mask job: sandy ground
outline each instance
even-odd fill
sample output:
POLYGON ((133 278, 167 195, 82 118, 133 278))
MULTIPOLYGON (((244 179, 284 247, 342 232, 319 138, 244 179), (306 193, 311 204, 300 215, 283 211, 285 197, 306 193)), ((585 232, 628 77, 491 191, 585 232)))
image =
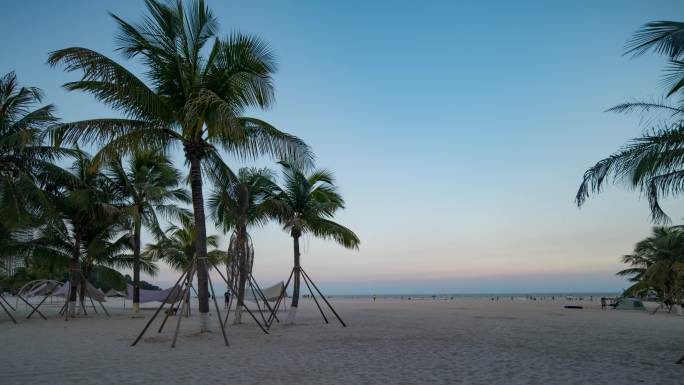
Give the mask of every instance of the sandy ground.
POLYGON ((22 320, 15 326, 0 312, 0 384, 166 384, 435 384, 684 384, 684 366, 672 362, 684 353, 684 317, 664 314, 650 315, 644 312, 600 310, 598 303, 585 301, 583 310, 564 309, 565 300, 547 301, 431 300, 333 299, 333 304, 349 325, 346 329, 335 323, 324 324, 312 302, 305 300, 297 315, 297 325, 273 325, 270 335, 264 335, 253 323, 227 327, 231 347, 224 347, 220 331, 197 336, 199 322, 195 315, 183 321, 177 347, 170 348, 175 321, 161 334, 152 329, 136 348, 129 345, 153 312, 144 311, 145 318, 131 318, 118 299, 109 304, 112 319, 94 315, 65 322, 56 318, 55 308, 47 312, 53 316, 47 321, 40 319, 22 320))

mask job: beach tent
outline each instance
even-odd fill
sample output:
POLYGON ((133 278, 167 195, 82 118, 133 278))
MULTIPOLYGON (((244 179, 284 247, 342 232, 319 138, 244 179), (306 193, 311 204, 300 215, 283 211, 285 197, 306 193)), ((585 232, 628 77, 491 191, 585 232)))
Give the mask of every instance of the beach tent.
POLYGON ((63 284, 60 282, 53 280, 48 280, 43 279, 39 280, 30 281, 21 287, 17 294, 25 298, 29 298, 37 296, 43 296, 50 295, 54 292, 58 290, 63 284))
MULTIPOLYGON (((89 281, 85 281, 86 285, 86 294, 93 300, 101 303, 106 302, 106 298, 104 293, 99 289, 92 285, 89 281)), ((68 297, 70 292, 70 282, 68 281, 52 293, 53 296, 64 297, 68 297)))
MULTIPOLYGON (((263 289, 261 291, 266 300, 271 302, 276 301, 281 294, 285 290, 284 283, 282 281, 274 285, 263 289)), ((258 292, 256 288, 248 284, 245 290, 245 300, 255 301, 258 297, 261 301, 261 296, 258 292)))
MULTIPOLYGON (((280 281, 274 285, 261 289, 260 287, 249 284, 245 285, 245 294, 244 298, 245 302, 252 302, 257 304, 258 311, 272 310, 272 307, 267 302, 276 302, 285 289, 284 282, 280 281)), ((225 323, 227 322, 228 314, 227 312, 225 323)), ((229 304, 229 308, 233 305, 229 304)), ((287 297, 286 292, 284 297, 287 297)))
MULTIPOLYGON (((180 286, 175 286, 164 290, 148 290, 140 289, 140 303, 155 302, 164 302, 167 298, 173 299, 178 298, 180 294, 180 286)), ((127 299, 132 300, 133 298, 133 286, 129 284, 127 286, 127 299)))
POLYGON ((642 301, 636 298, 624 298, 619 301, 615 307, 616 310, 630 310, 647 311, 642 301))
MULTIPOLYGON (((44 303, 47 298, 52 296, 65 298, 64 304, 59 313, 65 314, 68 320, 68 313, 67 309, 68 305, 68 298, 70 294, 70 282, 61 283, 56 281, 48 280, 38 280, 27 284, 18 292, 18 297, 23 300, 22 294, 29 296, 43 296, 43 298, 37 306, 28 305, 34 310, 26 318, 30 318, 35 311, 45 319, 47 318, 38 310, 44 303)), ((104 292, 92 285, 89 281, 85 280, 85 297, 89 299, 95 313, 98 313, 94 303, 95 301, 99 303, 105 314, 109 317, 109 314, 103 304, 106 300, 104 292)), ((82 309, 84 314, 87 314, 85 301, 82 301, 79 308, 82 309)), ((80 281, 77 287, 77 291, 80 291, 80 281)))
POLYGON ((114 289, 110 289, 105 295, 107 297, 125 297, 128 296, 124 293, 120 291, 118 291, 114 289))

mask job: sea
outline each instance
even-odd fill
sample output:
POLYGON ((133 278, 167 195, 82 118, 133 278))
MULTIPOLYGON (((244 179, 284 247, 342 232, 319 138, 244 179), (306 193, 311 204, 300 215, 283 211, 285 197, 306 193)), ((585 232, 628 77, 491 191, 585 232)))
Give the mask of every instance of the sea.
POLYGON ((342 295, 325 295, 329 298, 344 299, 381 299, 404 300, 444 300, 467 299, 519 300, 567 299, 568 300, 581 300, 600 299, 601 297, 612 298, 618 297, 622 294, 618 292, 557 292, 555 293, 452 293, 429 293, 385 294, 364 294, 342 295))

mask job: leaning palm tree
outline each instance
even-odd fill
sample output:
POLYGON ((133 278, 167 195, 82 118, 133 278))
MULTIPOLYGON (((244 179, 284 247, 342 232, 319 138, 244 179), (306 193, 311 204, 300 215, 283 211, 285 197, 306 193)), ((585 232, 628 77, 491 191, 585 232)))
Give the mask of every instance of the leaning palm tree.
POLYGON ((132 232, 133 266, 133 312, 139 312, 140 290, 140 276, 141 234, 143 225, 155 234, 161 232, 157 212, 169 219, 177 218, 181 215, 188 215, 186 211, 174 205, 175 202, 190 203, 190 198, 185 189, 178 187, 181 177, 180 172, 174 168, 168 157, 155 150, 144 150, 134 153, 129 160, 127 169, 119 159, 113 161, 109 167, 113 190, 123 200, 122 204, 131 221, 132 232))
POLYGON ((274 100, 272 77, 276 67, 273 54, 267 45, 256 36, 234 33, 223 38, 217 36, 218 22, 202 0, 192 1, 185 8, 180 0, 174 3, 145 0, 148 14, 142 23, 133 24, 113 15, 120 31, 117 37, 118 50, 128 59, 140 59, 145 68, 145 79, 141 79, 110 58, 87 48, 73 47, 52 52, 48 60, 51 65, 63 64, 67 71, 83 71, 82 80, 66 83, 64 88, 91 93, 99 100, 125 115, 124 119, 96 119, 60 125, 55 132, 56 143, 78 141, 102 144, 101 157, 114 157, 144 148, 169 148, 182 145, 190 170, 189 177, 197 236, 199 305, 201 331, 207 331, 209 310, 206 257, 207 249, 204 201, 202 189, 204 175, 220 186, 230 182, 235 177, 219 155, 221 149, 246 160, 264 155, 296 160, 305 164, 311 161, 312 156, 304 142, 293 136, 280 131, 262 120, 243 116, 249 108, 267 108, 274 100))
POLYGON ((231 233, 228 249, 227 272, 229 283, 237 293, 237 304, 234 323, 241 323, 242 306, 244 305, 245 287, 253 266, 254 250, 251 238, 248 229, 263 226, 276 214, 278 203, 272 198, 278 186, 273 182, 274 176, 273 172, 267 169, 241 168, 237 176, 237 182, 214 190, 209 199, 210 216, 214 219, 216 226, 221 228, 224 233, 231 233))
MULTIPOLYGON (((653 222, 669 222, 669 217, 662 209, 659 201, 661 197, 680 195, 684 190, 684 111, 684 106, 680 101, 679 105, 673 105, 662 102, 633 102, 620 104, 608 110, 615 112, 630 112, 634 111, 651 112, 664 112, 667 118, 640 137, 633 139, 625 146, 606 158, 602 159, 584 173, 583 179, 576 195, 576 202, 580 207, 592 193, 599 193, 608 182, 624 182, 631 187, 639 190, 648 198, 653 222)), ((646 24, 636 32, 627 44, 626 54, 640 55, 650 50, 666 55, 671 60, 665 79, 669 87, 666 97, 683 92, 684 85, 684 23, 669 21, 658 21, 646 24)))
POLYGON ((294 256, 294 267, 293 290, 291 307, 288 317, 288 322, 292 323, 296 314, 300 292, 300 275, 301 271, 299 238, 307 233, 322 239, 331 239, 348 249, 358 249, 360 241, 353 231, 331 220, 337 211, 344 208, 344 200, 335 187, 332 173, 326 170, 314 170, 307 177, 301 169, 282 161, 284 182, 283 187, 279 189, 274 197, 280 204, 280 209, 276 216, 286 231, 288 231, 293 240, 294 256))

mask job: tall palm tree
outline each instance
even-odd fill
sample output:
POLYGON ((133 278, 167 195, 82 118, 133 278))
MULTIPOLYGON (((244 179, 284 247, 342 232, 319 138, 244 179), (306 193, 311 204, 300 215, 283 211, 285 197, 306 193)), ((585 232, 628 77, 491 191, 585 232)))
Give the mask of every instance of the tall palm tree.
MULTIPOLYGON (((633 102, 620 104, 608 110, 614 112, 630 112, 634 111, 651 112, 665 112, 666 119, 640 137, 632 139, 628 144, 608 157, 601 160, 585 172, 576 196, 576 202, 580 207, 592 193, 599 193, 608 182, 625 182, 630 186, 640 190, 648 198, 652 219, 656 222, 668 222, 669 218, 660 206, 659 199, 663 196, 680 195, 684 190, 684 108, 684 98, 677 106, 661 102, 633 102)), ((671 21, 657 21, 648 23, 638 30, 628 42, 625 54, 641 55, 651 50, 668 56, 670 63, 666 71, 665 81, 668 85, 667 98, 684 90, 684 23, 671 21)))
POLYGON ((293 240, 294 258, 294 274, 292 304, 288 317, 288 322, 293 322, 296 314, 300 292, 300 253, 299 240, 301 236, 308 233, 319 238, 333 240, 344 247, 350 249, 358 249, 360 241, 353 231, 331 220, 337 211, 344 208, 344 200, 335 187, 332 173, 321 169, 312 171, 307 177, 301 169, 282 161, 284 182, 283 187, 279 189, 274 197, 280 203, 277 218, 283 226, 284 230, 288 231, 293 240))
POLYGON ((267 169, 241 168, 237 176, 237 182, 214 190, 209 199, 210 216, 214 219, 216 226, 221 228, 224 233, 231 233, 228 249, 227 276, 237 293, 237 305, 235 315, 235 324, 240 323, 242 306, 244 304, 245 288, 248 277, 252 270, 254 250, 249 232, 250 228, 263 226, 276 214, 278 204, 273 198, 278 186, 273 182, 274 176, 272 171, 267 169))
POLYGON ((126 169, 120 159, 111 162, 110 169, 110 177, 113 183, 112 188, 119 197, 123 199, 122 203, 132 223, 133 275, 133 312, 139 312, 140 290, 141 234, 143 225, 156 234, 161 232, 157 212, 168 218, 176 218, 180 215, 187 215, 186 211, 175 206, 174 202, 190 203, 190 198, 185 189, 178 187, 181 177, 180 172, 174 168, 170 160, 157 150, 144 150, 134 153, 130 158, 126 169))
POLYGON ((113 60, 95 51, 79 47, 66 48, 51 53, 48 60, 51 65, 63 64, 67 71, 83 71, 82 80, 64 84, 65 88, 91 93, 99 100, 125 115, 124 119, 96 119, 61 125, 55 134, 56 141, 102 143, 102 157, 112 157, 146 147, 163 147, 182 145, 190 171, 189 176, 197 235, 199 307, 202 331, 207 331, 209 310, 206 257, 207 249, 204 201, 202 190, 203 174, 219 185, 229 183, 234 176, 220 156, 221 149, 244 159, 265 155, 310 162, 312 156, 304 142, 275 128, 262 120, 242 115, 250 108, 266 108, 272 104, 274 97, 272 75, 276 68, 273 54, 265 42, 255 36, 237 33, 221 38, 217 36, 218 22, 202 0, 191 1, 185 8, 181 0, 174 3, 145 0, 148 14, 142 23, 133 24, 113 15, 120 31, 117 37, 118 50, 128 59, 139 59, 145 67, 146 81, 138 77, 113 60))
POLYGON ((630 294, 639 294, 652 289, 656 291, 661 301, 671 306, 675 304, 681 305, 682 295, 684 288, 684 275, 680 269, 684 261, 684 229, 678 227, 655 227, 651 236, 637 243, 633 254, 623 256, 623 262, 629 264, 630 268, 617 272, 621 276, 628 276, 635 284, 628 290, 630 294))
POLYGON ((54 115, 54 106, 50 104, 36 107, 44 99, 43 91, 34 87, 21 87, 14 72, 10 72, 0 78, 0 215, 3 219, 0 225, 9 231, 16 228, 36 225, 49 207, 49 200, 41 188, 41 181, 65 173, 53 163, 66 156, 76 155, 74 150, 45 145, 46 129, 58 120, 54 115))

